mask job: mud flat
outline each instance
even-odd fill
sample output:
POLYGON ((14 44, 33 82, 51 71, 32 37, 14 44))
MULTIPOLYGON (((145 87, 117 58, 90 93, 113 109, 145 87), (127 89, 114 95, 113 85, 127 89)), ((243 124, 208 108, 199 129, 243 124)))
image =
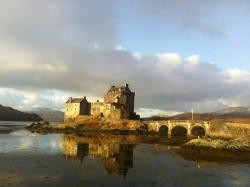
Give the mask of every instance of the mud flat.
POLYGON ((242 137, 231 140, 213 139, 209 138, 195 139, 191 140, 182 146, 180 150, 177 152, 180 154, 185 158, 191 160, 197 160, 218 161, 241 161, 250 162, 250 136, 242 136, 242 137))

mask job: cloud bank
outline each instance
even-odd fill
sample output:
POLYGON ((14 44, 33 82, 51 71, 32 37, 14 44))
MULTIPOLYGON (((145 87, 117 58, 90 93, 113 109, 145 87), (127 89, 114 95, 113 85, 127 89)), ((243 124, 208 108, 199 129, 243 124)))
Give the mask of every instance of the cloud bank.
MULTIPOLYGON (((209 111, 228 106, 234 106, 238 105, 249 106, 250 80, 250 72, 237 69, 222 69, 213 63, 202 61, 198 54, 194 54, 184 57, 177 53, 164 52, 147 55, 125 49, 119 45, 117 38, 119 32, 119 15, 116 8, 121 4, 114 0, 104 4, 99 1, 37 1, 25 0, 21 2, 10 0, 2 0, 0 4, 0 68, 0 104, 10 105, 19 108, 25 108, 39 106, 61 109, 66 98, 71 95, 76 96, 81 96, 85 95, 93 99, 101 98, 104 92, 113 84, 124 84, 128 82, 136 93, 136 109, 144 111, 139 108, 151 108, 157 111, 188 111, 192 108, 200 112, 209 111)), ((211 32, 217 33, 221 32, 215 30, 211 32)))

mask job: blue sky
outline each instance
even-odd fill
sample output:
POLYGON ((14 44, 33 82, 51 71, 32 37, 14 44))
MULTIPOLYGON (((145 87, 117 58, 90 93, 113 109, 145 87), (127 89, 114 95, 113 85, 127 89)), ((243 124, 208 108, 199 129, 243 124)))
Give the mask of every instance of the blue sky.
POLYGON ((216 63, 222 68, 240 68, 250 70, 250 65, 249 61, 250 55, 250 39, 249 35, 250 29, 250 14, 246 12, 246 5, 245 1, 234 1, 234 4, 230 3, 224 5, 224 7, 217 7, 216 10, 212 10, 209 18, 206 17, 202 18, 212 24, 214 28, 218 29, 221 32, 221 36, 212 36, 205 32, 187 26, 183 26, 174 20, 164 19, 166 17, 157 17, 143 16, 137 9, 130 6, 124 6, 122 17, 122 21, 120 23, 122 34, 119 40, 120 44, 125 48, 132 51, 137 51, 146 54, 151 54, 168 51, 171 52, 176 52, 185 57, 191 54, 199 54, 203 61, 211 61, 216 63))
POLYGON ((1 0, 0 5, 0 104, 14 107, 22 110, 26 110, 34 107, 46 107, 63 110, 64 103, 69 96, 78 97, 87 96, 91 102, 97 99, 102 100, 103 94, 112 85, 123 85, 126 81, 136 93, 136 109, 141 115, 166 114, 189 111, 193 108, 198 112, 208 112, 227 107, 242 106, 250 106, 250 39, 249 35, 250 25, 250 1, 244 0, 174 0, 126 0, 109 0, 105 1, 95 0, 74 0, 70 1, 62 0, 21 0, 1 0))

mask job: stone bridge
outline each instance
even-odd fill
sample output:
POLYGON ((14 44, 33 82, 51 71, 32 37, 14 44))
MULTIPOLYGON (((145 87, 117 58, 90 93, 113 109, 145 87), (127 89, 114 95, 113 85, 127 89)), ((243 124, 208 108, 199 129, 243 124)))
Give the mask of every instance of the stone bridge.
POLYGON ((145 124, 147 124, 149 132, 150 131, 157 132, 161 135, 175 136, 202 136, 207 135, 209 134, 210 122, 208 121, 199 121, 181 120, 170 120, 166 121, 144 121, 145 124))

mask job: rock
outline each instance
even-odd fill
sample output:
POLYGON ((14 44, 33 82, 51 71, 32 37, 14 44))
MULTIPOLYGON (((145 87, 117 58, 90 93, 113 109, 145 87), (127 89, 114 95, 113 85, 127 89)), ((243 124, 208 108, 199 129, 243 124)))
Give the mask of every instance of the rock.
POLYGON ((47 121, 41 121, 39 122, 34 122, 30 124, 27 128, 32 128, 30 129, 39 128, 49 128, 50 126, 49 122, 47 121))
POLYGON ((239 138, 231 140, 226 140, 207 138, 195 139, 191 140, 184 145, 183 147, 188 147, 205 148, 217 149, 226 150, 242 150, 242 149, 246 150, 250 150, 250 136, 244 136, 239 138))
POLYGON ((192 140, 182 146, 180 150, 177 152, 180 154, 185 158, 192 160, 201 160, 222 161, 250 161, 250 137, 248 136, 243 136, 243 137, 231 140, 224 140, 207 138, 197 139, 192 140))

